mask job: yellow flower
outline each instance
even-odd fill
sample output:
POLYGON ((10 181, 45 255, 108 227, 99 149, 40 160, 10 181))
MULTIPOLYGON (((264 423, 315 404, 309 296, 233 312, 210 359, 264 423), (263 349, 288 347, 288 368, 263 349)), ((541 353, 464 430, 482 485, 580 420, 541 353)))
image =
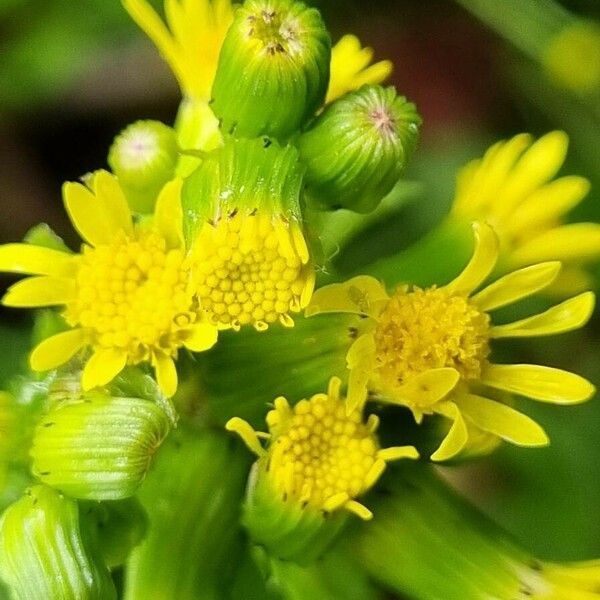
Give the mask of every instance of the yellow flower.
POLYGON ((527 446, 545 445, 548 437, 534 421, 506 405, 483 396, 486 387, 522 395, 544 402, 567 404, 584 401, 593 394, 594 388, 588 381, 574 374, 554 368, 528 364, 500 365, 489 362, 490 341, 500 338, 542 336, 568 331, 582 326, 590 316, 595 302, 592 292, 582 293, 542 313, 509 324, 495 325, 488 313, 533 294, 552 283, 560 268, 559 262, 545 262, 511 272, 478 292, 474 293, 493 270, 498 257, 498 240, 488 224, 474 223, 476 245, 470 262, 458 277, 445 286, 423 289, 400 286, 390 298, 377 279, 366 276, 356 277, 344 283, 327 286, 316 291, 305 314, 310 315, 326 312, 349 312, 367 316, 357 326, 357 338, 347 353, 347 365, 350 370, 348 386, 348 409, 352 411, 364 404, 370 391, 379 400, 409 407, 418 423, 426 415, 437 413, 452 420, 452 427, 431 459, 445 460, 457 454, 467 444, 469 428, 475 427, 518 445, 527 446))
POLYGON ((205 222, 195 239, 191 254, 193 282, 200 304, 212 322, 221 329, 239 330, 242 325, 251 324, 259 331, 267 329, 268 325, 278 321, 289 328, 294 324, 290 314, 299 312, 307 306, 313 290, 315 277, 313 267, 310 263, 308 249, 299 223, 290 222, 281 215, 268 215, 256 210, 245 214, 240 209, 215 221, 205 222))
POLYGON ((493 226, 500 237, 502 261, 508 269, 550 260, 561 260, 565 267, 553 287, 558 291, 565 290, 569 292, 580 291, 590 286, 590 279, 580 265, 600 258, 600 225, 595 223, 563 224, 562 218, 585 197, 589 190, 589 182, 584 178, 576 176, 553 178, 564 162, 568 145, 568 138, 564 132, 554 131, 535 141, 528 134, 520 134, 507 141, 498 142, 487 151, 482 159, 473 160, 459 172, 455 199, 452 211, 453 215, 471 220, 484 219, 493 226))
POLYGON ((372 513, 356 499, 370 489, 385 470, 386 462, 402 458, 419 458, 415 448, 411 446, 380 449, 375 433, 378 426, 378 418, 372 414, 364 423, 361 410, 346 411, 344 399, 340 397, 340 379, 333 377, 330 382, 327 394, 317 394, 308 400, 302 400, 292 407, 284 397, 275 399, 274 408, 266 416, 269 433, 255 432, 247 422, 236 417, 227 422, 226 428, 237 433, 251 450, 259 457, 258 477, 266 477, 274 494, 284 502, 292 502, 327 512, 345 509, 366 520, 372 519, 372 513), (266 448, 260 443, 259 438, 268 440, 266 448))
POLYGON ((227 31, 233 19, 233 8, 230 0, 165 0, 164 6, 168 28, 146 0, 123 0, 124 6, 136 23, 152 40, 178 80, 182 92, 185 96, 200 100, 208 101, 217 67, 220 50, 227 31))
POLYGON ((16 307, 64 306, 63 315, 71 329, 43 340, 33 351, 30 358, 31 367, 38 372, 53 369, 68 361, 85 346, 94 350, 82 373, 82 385, 85 390, 108 383, 128 364, 150 362, 154 367, 159 386, 165 395, 172 396, 178 386, 174 360, 181 345, 198 352, 215 344, 217 333, 213 326, 204 321, 189 284, 189 275, 184 257, 180 199, 181 180, 174 180, 165 185, 158 198, 153 219, 134 223, 122 191, 115 177, 104 171, 98 171, 89 182, 89 188, 77 183, 66 183, 63 188, 65 207, 74 226, 84 240, 80 255, 28 244, 8 244, 0 247, 0 271, 33 275, 11 286, 3 300, 4 305, 16 307))
POLYGON ((372 64, 373 50, 368 47, 361 47, 360 41, 356 36, 348 34, 342 37, 332 49, 330 72, 330 79, 326 99, 327 104, 346 93, 357 89, 366 84, 379 84, 389 77, 393 68, 391 61, 385 60, 372 64))

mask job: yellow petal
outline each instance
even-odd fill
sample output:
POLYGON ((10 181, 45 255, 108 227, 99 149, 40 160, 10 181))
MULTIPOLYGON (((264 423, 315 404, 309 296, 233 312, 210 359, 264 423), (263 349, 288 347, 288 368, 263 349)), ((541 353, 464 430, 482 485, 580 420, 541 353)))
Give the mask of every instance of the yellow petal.
POLYGON ((512 170, 504 186, 497 191, 497 214, 500 218, 508 216, 521 201, 540 186, 548 181, 558 172, 564 161, 568 146, 568 137, 563 131, 553 131, 540 138, 524 153, 512 170))
POLYGON ((537 264, 515 271, 506 275, 494 282, 472 297, 472 301, 477 304, 478 308, 483 311, 490 311, 512 303, 535 293, 551 284, 557 276, 561 268, 561 262, 554 261, 537 264))
POLYGON ((173 359, 169 356, 160 353, 156 353, 154 357, 153 362, 157 383, 162 393, 168 398, 173 397, 177 389, 178 379, 176 368, 173 359))
POLYGON ((375 355, 375 341, 373 335, 368 333, 362 335, 356 340, 354 342, 348 351, 346 358, 348 368, 351 369, 358 366, 370 371, 374 366, 373 362, 375 355))
MULTIPOLYGON (((66 210, 73 225, 83 239, 93 246, 109 244, 120 229, 117 225, 118 217, 109 213, 110 209, 99 195, 94 195, 91 190, 79 183, 68 182, 63 185, 63 197, 66 210)), ((129 222, 125 226, 120 228, 128 232, 131 228, 131 219, 128 213, 129 222)), ((94 183, 98 178, 98 174, 94 178, 94 183)), ((100 177, 101 182, 104 177, 100 177)))
POLYGON ((506 365, 492 365, 487 366, 482 375, 482 381, 485 385, 531 398, 540 401, 559 404, 573 404, 588 400, 595 393, 595 387, 587 380, 575 374, 562 370, 550 367, 526 364, 506 365))
POLYGON ((351 369, 348 380, 348 388, 346 400, 346 414, 349 415, 356 411, 362 410, 368 395, 368 384, 370 376, 369 372, 359 367, 351 369))
POLYGON ((95 387, 108 384, 125 367, 127 360, 127 354, 124 350, 110 349, 102 349, 96 350, 86 363, 82 375, 82 386, 84 390, 89 390, 95 387))
POLYGON ((577 176, 565 176, 535 190, 526 200, 516 207, 515 211, 503 226, 504 231, 514 234, 532 228, 538 227, 542 224, 551 223, 575 207, 589 192, 590 184, 587 179, 577 176))
POLYGON ((167 183, 160 192, 156 202, 154 214, 154 222, 155 226, 158 231, 166 241, 169 248, 179 248, 183 246, 183 214, 180 197, 183 180, 177 178, 167 183))
POLYGON ((445 367, 426 371, 411 378, 408 382, 397 389, 397 397, 407 401, 410 405, 425 406, 431 406, 438 402, 448 395, 456 386, 460 379, 460 374, 456 369, 445 367))
POLYGON ((513 264, 530 264, 547 260, 575 261, 584 260, 593 260, 600 257, 600 223, 576 223, 553 228, 531 239, 512 253, 510 259, 513 264))
POLYGON ((405 458, 412 459, 419 459, 419 454, 417 450, 414 446, 402 446, 400 447, 389 447, 378 451, 377 458, 387 462, 405 458))
POLYGON ((226 430, 234 432, 239 436, 249 449, 259 457, 266 455, 266 452, 259 440, 257 433, 248 422, 238 417, 233 417, 225 425, 226 430))
POLYGON ((133 231, 131 212, 123 191, 116 177, 112 174, 103 170, 99 170, 93 176, 92 183, 97 199, 104 207, 110 226, 115 233, 122 230, 129 234, 133 231))
POLYGON ((354 500, 349 500, 344 506, 344 508, 356 515, 360 518, 365 521, 370 521, 373 517, 373 513, 366 507, 362 504, 354 500))
POLYGON ((311 301, 305 312, 306 317, 322 313, 335 312, 341 312, 377 316, 382 308, 382 303, 389 299, 384 287, 377 279, 369 276, 357 276, 343 283, 327 285, 315 291, 311 301))
POLYGON ((185 347, 194 352, 201 352, 209 349, 217 342, 218 334, 218 329, 214 326, 208 323, 198 323, 191 328, 184 342, 185 347))
POLYGON ((35 371, 44 371, 55 368, 69 361, 85 344, 85 336, 82 329, 72 329, 74 330, 65 331, 45 339, 35 347, 30 356, 30 362, 31 368, 35 371))
POLYGON ((460 275, 446 286, 446 289, 454 293, 460 293, 469 294, 478 287, 489 275, 495 266, 498 256, 498 240, 497 236, 491 227, 487 223, 479 222, 474 222, 473 227, 475 239, 475 245, 473 255, 470 261, 460 275))
POLYGON ((567 300, 537 315, 508 324, 492 327, 490 333, 492 338, 521 337, 530 337, 557 334, 573 330, 583 326, 589 319, 593 311, 596 296, 591 292, 586 292, 567 300))
POLYGON ((74 274, 76 269, 76 256, 68 253, 36 245, 15 243, 0 245, 0 271, 6 272, 59 277, 68 276, 74 274))
POLYGON ((494 434, 507 441, 520 446, 543 446, 548 444, 549 440, 542 427, 529 417, 504 404, 479 396, 471 394, 462 394, 457 398, 456 402, 462 414, 481 430, 494 434))
POLYGON ((460 411, 454 402, 444 402, 436 406, 435 412, 440 414, 453 420, 452 426, 436 451, 429 457, 434 461, 443 461, 454 457, 463 449, 468 440, 468 430, 460 411))
POLYGON ((36 307, 57 305, 64 304, 74 299, 76 295, 75 280, 54 277, 42 276, 40 277, 31 277, 18 282, 10 287, 2 300, 3 305, 14 307, 36 307))

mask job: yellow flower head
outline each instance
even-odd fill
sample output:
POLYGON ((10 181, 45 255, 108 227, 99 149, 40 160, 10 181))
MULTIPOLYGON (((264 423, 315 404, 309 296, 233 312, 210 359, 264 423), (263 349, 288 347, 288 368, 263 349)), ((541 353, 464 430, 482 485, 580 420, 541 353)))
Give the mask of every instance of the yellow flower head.
POLYGON ((197 100, 209 101, 220 50, 226 33, 233 19, 233 7, 230 0, 165 0, 164 6, 168 28, 146 0, 123 0, 124 7, 142 30, 150 37, 173 72, 184 95, 197 100))
POLYGON ((302 400, 292 407, 284 397, 275 400, 274 409, 267 414, 268 434, 255 432, 247 422, 237 418, 231 419, 226 426, 228 430, 237 432, 249 448, 259 457, 260 474, 268 479, 274 494, 280 496, 282 501, 296 503, 330 513, 343 507, 364 519, 372 519, 372 513, 356 499, 372 487, 382 474, 388 461, 404 458, 419 458, 415 448, 410 446, 380 449, 375 433, 378 426, 378 418, 371 414, 365 423, 360 410, 346 411, 344 399, 340 397, 341 380, 332 377, 327 394, 317 394, 308 400, 302 400), (260 443, 259 438, 268 439, 266 448, 260 443))
POLYGON ((379 84, 386 80, 391 74, 393 66, 390 60, 384 60, 371 64, 373 56, 373 50, 368 47, 361 47, 360 41, 356 36, 348 34, 342 37, 332 49, 329 86, 326 97, 326 103, 329 103, 348 92, 355 90, 366 84, 379 84))
POLYGON ((309 262, 309 254, 300 225, 283 218, 259 213, 244 214, 238 212, 221 217, 218 221, 205 222, 197 237, 192 250, 193 277, 194 285, 200 304, 214 324, 222 329, 232 328, 238 330, 242 325, 251 324, 259 331, 265 330, 269 324, 279 322, 285 326, 294 326, 290 313, 298 313, 307 306, 314 284, 314 271, 309 262))
POLYGON ((547 444, 547 436, 533 420, 503 404, 478 395, 485 386, 526 396, 541 401, 565 404, 584 401, 592 395, 594 388, 588 381, 574 374, 553 368, 535 365, 497 365, 489 362, 490 342, 499 338, 542 336, 564 332, 580 327, 590 318, 595 296, 590 292, 582 293, 542 313, 509 324, 495 325, 489 312, 522 299, 550 285, 559 272, 560 262, 544 262, 512 272, 474 294, 494 268, 498 255, 498 239, 488 224, 474 223, 476 245, 471 261, 457 278, 445 286, 423 289, 400 286, 390 298, 382 285, 372 277, 360 276, 341 284, 330 285, 316 291, 306 312, 308 316, 323 312, 349 312, 368 317, 358 324, 357 337, 346 356, 349 370, 348 410, 363 406, 369 392, 379 400, 402 405, 410 409, 419 423, 426 414, 438 413, 454 421, 450 431, 432 458, 440 461, 452 457, 466 446, 469 429, 477 428, 519 445, 534 446, 547 444))
POLYGON ((64 364, 85 346, 93 351, 83 370, 82 385, 85 390, 108 383, 128 364, 150 362, 155 369, 158 383, 165 395, 172 396, 178 386, 174 360, 181 345, 198 352, 204 350, 216 343, 216 332, 213 326, 201 320, 202 315, 189 284, 181 227, 180 180, 175 180, 165 185, 158 198, 153 219, 134 223, 123 193, 115 177, 104 171, 98 171, 89 182, 89 187, 76 183, 66 183, 63 188, 65 207, 73 224, 84 240, 80 254, 75 254, 28 244, 8 244, 0 247, 0 270, 33 275, 12 286, 3 299, 4 305, 16 307, 64 306, 63 315, 71 329, 43 340, 32 352, 29 362, 35 371, 45 371, 64 364))
POLYGON ((459 172, 453 210, 454 215, 472 220, 481 219, 491 223, 500 238, 502 260, 510 269, 549 260, 561 260, 565 265, 559 278, 554 284, 555 289, 563 288, 569 291, 580 291, 590 286, 589 277, 579 266, 583 263, 600 258, 600 225, 595 223, 563 224, 562 218, 585 197, 589 190, 589 182, 584 178, 576 176, 553 178, 564 162, 568 145, 568 138, 564 132, 554 131, 535 141, 528 134, 520 134, 507 141, 499 142, 490 148, 481 159, 474 160, 459 172))
POLYGON ((299 201, 302 182, 302 172, 295 147, 259 140, 228 140, 224 146, 207 157, 199 168, 186 180, 182 197, 186 219, 186 236, 190 249, 192 284, 202 308, 217 328, 239 330, 242 325, 252 325, 260 332, 276 321, 286 326, 294 325, 290 313, 297 313, 307 306, 313 291, 315 276, 303 230, 299 201))

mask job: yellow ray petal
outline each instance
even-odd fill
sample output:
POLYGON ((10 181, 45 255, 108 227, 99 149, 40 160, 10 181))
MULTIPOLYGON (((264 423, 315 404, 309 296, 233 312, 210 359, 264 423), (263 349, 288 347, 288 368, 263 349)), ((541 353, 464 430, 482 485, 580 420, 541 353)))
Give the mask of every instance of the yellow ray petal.
POLYGON ((57 305, 64 304, 74 299, 76 295, 76 289, 74 280, 62 278, 43 276, 38 277, 30 277, 18 282, 10 287, 2 300, 3 305, 14 307, 36 307, 57 305))
POLYGON ((515 233, 537 227, 541 224, 550 223, 556 220, 576 206, 589 192, 590 184, 587 179, 577 176, 565 176, 537 189, 523 202, 518 206, 503 226, 504 231, 508 233, 515 233))
POLYGON ((168 398, 173 397, 177 389, 178 379, 176 368, 173 360, 171 357, 161 353, 154 354, 153 362, 157 383, 162 393, 168 398))
POLYGON ((121 230, 128 234, 132 233, 133 229, 131 213, 128 203, 118 181, 114 175, 104 170, 99 170, 93 176, 92 183, 97 199, 103 206, 111 229, 115 233, 121 230))
POLYGON ((60 277, 68 276, 75 273, 77 261, 75 255, 44 247, 28 244, 15 243, 0 245, 0 271, 14 273, 60 277))
POLYGON ((509 258, 514 265, 529 264, 549 260, 573 261, 597 259, 600 255, 600 223, 575 223, 553 228, 531 239, 523 245, 515 250, 509 258))
POLYGON ((595 388, 589 381, 575 374, 562 370, 550 367, 526 364, 504 365, 496 365, 492 364, 487 366, 482 375, 482 381, 485 385, 531 398, 539 401, 560 404, 571 404, 586 401, 594 394, 595 388))
POLYGON ((69 361, 85 344, 85 336, 82 329, 72 329, 74 330, 65 331, 45 339, 35 347, 30 356, 30 362, 31 368, 35 371, 46 371, 57 367, 69 361))
POLYGON ((508 324, 492 327, 490 333, 493 338, 520 337, 528 337, 550 335, 566 332, 583 326, 589 319, 593 311, 596 296, 591 292, 586 292, 567 300, 537 315, 508 324))
POLYGON ((537 188, 551 179, 558 171, 564 161, 568 146, 568 137, 563 131, 554 131, 545 135, 535 142, 521 157, 512 170, 504 186, 496 192, 498 200, 496 209, 497 215, 501 218, 508 216, 520 202, 537 188))
POLYGON ((359 314, 363 314, 374 317, 378 315, 382 307, 382 303, 389 299, 384 287, 377 279, 369 276, 357 276, 343 283, 327 285, 314 292, 310 303, 305 312, 306 317, 322 313, 335 312, 341 312, 359 314))
POLYGON ((368 394, 368 384, 370 376, 369 372, 359 367, 351 369, 348 380, 348 390, 346 400, 346 414, 349 415, 358 410, 362 409, 366 401, 368 394))
POLYGON ((238 417, 231 418, 224 427, 229 431, 235 432, 242 440, 251 451, 260 457, 266 455, 266 452, 259 440, 257 433, 248 422, 238 417))
POLYGON ((544 572, 552 582, 559 582, 567 585, 572 584, 576 584, 579 588, 592 591, 597 591, 600 578, 600 560, 591 560, 589 561, 561 564, 545 563, 543 570, 544 572))
POLYGON ((415 405, 421 407, 428 407, 433 405, 441 400, 449 394, 456 386, 461 378, 458 370, 448 367, 431 369, 413 377, 405 384, 395 390, 395 395, 400 399, 405 400, 411 405, 415 405))
MULTIPOLYGON (((104 202, 92 193, 88 188, 81 184, 72 182, 68 182, 63 185, 63 196, 65 208, 73 225, 83 239, 93 246, 108 244, 112 241, 118 230, 115 226, 116 221, 114 217, 108 214, 108 209, 104 202)), ((131 228, 131 218, 127 228, 131 228)))
POLYGON ((95 387, 106 385, 125 367, 127 359, 127 354, 124 350, 111 349, 97 349, 87 362, 83 370, 81 383, 84 390, 89 390, 95 387))
POLYGON ((178 178, 167 183, 160 192, 156 202, 154 214, 154 223, 156 228, 165 239, 169 248, 179 248, 183 246, 183 213, 180 199, 180 195, 183 181, 178 178))
POLYGON ((464 447, 468 440, 468 430, 460 411, 454 402, 444 402, 436 405, 435 412, 440 414, 453 420, 453 424, 437 450, 429 457, 434 461, 442 461, 447 460, 457 455, 464 447))
POLYGON ((414 446, 402 446, 400 447, 389 447, 378 451, 377 458, 387 462, 405 458, 412 459, 419 459, 419 454, 417 450, 414 446))
POLYGON ((512 303, 535 293, 551 284, 557 276, 561 268, 561 263, 556 261, 537 264, 515 271, 502 277, 488 286, 472 297, 472 301, 483 311, 490 311, 512 303))
POLYGON ((471 394, 462 394, 457 397, 456 402, 462 414, 480 429, 498 436, 507 441, 520 446, 543 446, 549 443, 548 437, 540 425, 529 417, 504 404, 479 396, 471 394))
POLYGON ((354 500, 350 500, 343 506, 349 511, 356 515, 360 518, 365 521, 371 520, 373 517, 373 513, 366 507, 362 504, 354 500))
POLYGON ((472 258, 459 276, 449 283, 446 287, 450 292, 469 294, 477 288, 489 275, 495 266, 498 256, 498 239, 494 231, 487 223, 479 222, 473 223, 473 229, 475 240, 475 245, 472 258))
POLYGON ((185 347, 194 352, 201 352, 209 349, 217 342, 218 334, 218 329, 210 323, 198 323, 191 328, 188 336, 184 342, 185 347))
POLYGON ((368 370, 374 368, 375 346, 375 341, 373 335, 369 333, 365 333, 358 338, 352 345, 348 351, 346 358, 348 368, 351 369, 358 366, 368 370))

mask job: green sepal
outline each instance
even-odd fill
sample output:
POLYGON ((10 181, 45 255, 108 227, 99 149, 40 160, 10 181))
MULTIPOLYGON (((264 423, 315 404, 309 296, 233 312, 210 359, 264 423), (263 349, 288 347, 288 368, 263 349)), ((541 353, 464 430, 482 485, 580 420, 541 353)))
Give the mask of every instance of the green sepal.
POLYGON ((134 548, 143 540, 148 528, 148 519, 145 511, 137 498, 132 497, 124 500, 108 502, 82 502, 80 507, 81 517, 89 529, 94 535, 98 549, 110 569, 123 565, 134 548))
POLYGON ((11 590, 11 597, 15 600, 47 600, 51 599, 72 600, 110 600, 116 597, 116 592, 109 572, 94 545, 92 537, 80 521, 78 504, 43 484, 27 489, 24 496, 9 507, 4 513, 0 522, 0 575, 11 590))
POLYGON ((306 166, 307 196, 314 205, 323 209, 345 208, 361 213, 370 213, 396 185, 417 142, 421 120, 414 104, 397 95, 395 88, 367 85, 354 92, 347 94, 327 107, 307 131, 300 136, 297 142, 303 162, 306 166))
POLYGON ((328 82, 331 56, 331 40, 318 10, 292 0, 248 0, 237 11, 223 43, 212 91, 212 108, 220 119, 223 132, 250 138, 265 134, 283 140, 300 129, 324 102, 328 82))
POLYGON ((348 514, 345 510, 328 513, 306 504, 301 503, 293 498, 283 498, 274 489, 266 473, 268 458, 264 457, 255 463, 249 479, 249 485, 246 499, 243 508, 242 522, 253 542, 264 547, 269 555, 275 558, 293 561, 302 565, 308 565, 321 556, 328 548, 347 522, 348 514))
POLYGON ((265 137, 251 140, 228 139, 223 147, 208 154, 199 167, 185 181, 182 192, 182 202, 184 218, 184 234, 188 245, 192 242, 196 232, 203 222, 209 221, 215 223, 222 217, 235 214, 239 211, 249 214, 258 211, 263 214, 281 215, 293 222, 301 219, 300 203, 303 169, 299 163, 297 150, 291 145, 282 146, 272 139, 265 137))
POLYGON ((192 431, 182 424, 166 441, 138 495, 148 515, 149 527, 147 537, 134 551, 127 565, 124 596, 125 600, 163 600, 168 597, 183 600, 215 600, 228 597, 225 592, 231 585, 233 573, 238 564, 242 546, 242 531, 239 525, 239 508, 249 465, 247 453, 237 441, 219 431, 192 431))
POLYGON ((155 453, 170 429, 170 421, 162 409, 153 402, 136 398, 111 397, 98 392, 91 392, 83 395, 82 400, 66 401, 48 412, 40 421, 35 431, 31 453, 33 461, 33 473, 43 482, 75 498, 94 500, 117 500, 131 496, 143 480, 155 453))
POLYGON ((160 122, 152 120, 136 121, 127 127, 115 138, 108 155, 108 164, 117 177, 132 210, 142 213, 151 213, 160 190, 164 184, 174 177, 176 165, 179 157, 179 150, 175 130, 160 122))

